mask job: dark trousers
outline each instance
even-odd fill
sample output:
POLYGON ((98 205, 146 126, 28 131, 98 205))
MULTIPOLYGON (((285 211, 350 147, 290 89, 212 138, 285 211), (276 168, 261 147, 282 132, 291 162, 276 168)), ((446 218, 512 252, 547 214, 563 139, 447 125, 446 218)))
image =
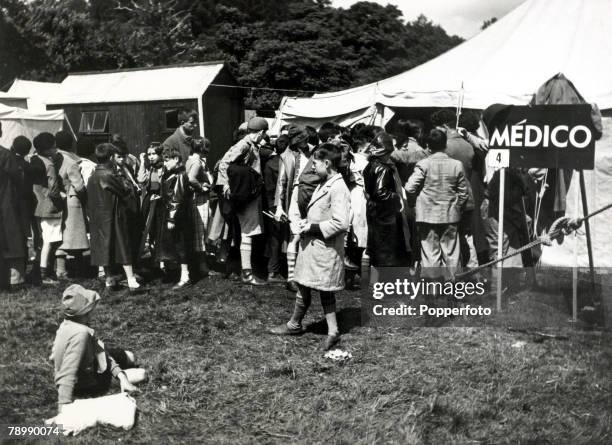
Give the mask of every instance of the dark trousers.
POLYGON ((107 393, 110 388, 112 380, 111 365, 109 355, 122 369, 126 369, 130 367, 128 359, 124 349, 110 349, 106 351, 107 355, 107 366, 105 371, 100 374, 95 372, 95 379, 96 381, 94 385, 85 387, 79 387, 78 380, 74 392, 75 397, 83 398, 84 397, 98 397, 107 393))
POLYGON ((280 274, 281 270, 281 258, 283 237, 282 234, 282 229, 281 224, 275 221, 267 220, 265 228, 266 230, 266 252, 265 256, 268 257, 268 273, 280 274))

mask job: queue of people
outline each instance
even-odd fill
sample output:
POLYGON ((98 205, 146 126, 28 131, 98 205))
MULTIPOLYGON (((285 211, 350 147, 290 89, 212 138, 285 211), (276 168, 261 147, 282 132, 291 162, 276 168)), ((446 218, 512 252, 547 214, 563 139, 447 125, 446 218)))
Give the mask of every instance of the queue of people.
MULTIPOLYGON (((488 261, 496 255, 494 215, 488 201, 496 202, 495 188, 486 188, 486 142, 475 134, 479 119, 462 118, 457 126, 455 111, 439 110, 425 123, 415 119, 399 120, 392 135, 382 128, 358 123, 347 129, 328 121, 318 130, 297 125, 285 125, 276 139, 269 138, 267 120, 256 116, 236 129, 235 143, 213 167, 206 160, 212 142, 197 136, 198 116, 195 111, 183 110, 175 133, 162 143, 153 143, 137 158, 118 134, 108 142, 93 147, 87 140, 75 141, 69 132, 41 133, 32 142, 20 135, 9 149, 0 149, 0 219, 19 223, 2 225, 0 244, 2 268, 12 289, 27 285, 53 285, 76 277, 68 275, 67 258, 79 266, 75 271, 94 265, 109 292, 125 285, 132 292, 142 291, 145 270, 155 270, 164 280, 174 280, 174 289, 188 288, 197 280, 216 274, 254 286, 283 284, 296 295, 294 313, 289 322, 270 329, 275 335, 301 334, 303 317, 311 303, 313 289, 319 292, 329 329, 324 348, 329 349, 339 340, 334 293, 346 287, 357 287, 372 267, 405 267, 427 279, 450 279, 460 268, 488 261), (29 246, 36 253, 28 274, 29 246), (265 246, 265 262, 263 258, 257 245, 265 246)), ((524 240, 525 214, 518 211, 505 216, 520 222, 506 224, 508 241, 524 240)), ((518 202, 526 187, 512 187, 509 201, 518 202)), ((524 179, 520 171, 507 176, 520 185, 524 179)))

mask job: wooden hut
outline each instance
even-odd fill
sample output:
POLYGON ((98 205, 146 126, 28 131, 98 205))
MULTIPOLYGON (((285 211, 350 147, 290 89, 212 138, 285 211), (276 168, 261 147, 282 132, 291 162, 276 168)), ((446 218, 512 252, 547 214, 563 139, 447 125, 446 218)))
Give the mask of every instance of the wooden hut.
POLYGON ((67 76, 54 96, 46 101, 48 109, 64 109, 68 123, 79 137, 91 138, 95 144, 108 141, 113 134, 120 133, 133 154, 137 155, 145 150, 151 142, 163 142, 179 125, 178 114, 181 109, 196 110, 199 115, 199 133, 211 141, 210 161, 215 163, 232 144, 234 131, 244 119, 242 90, 235 88, 236 83, 222 61, 202 63, 81 73, 74 73, 67 76))

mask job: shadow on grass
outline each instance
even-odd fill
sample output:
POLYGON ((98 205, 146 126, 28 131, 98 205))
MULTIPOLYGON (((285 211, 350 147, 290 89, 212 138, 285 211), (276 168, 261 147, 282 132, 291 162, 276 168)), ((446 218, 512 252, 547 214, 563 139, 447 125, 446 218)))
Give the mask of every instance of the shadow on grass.
MULTIPOLYGON (((337 312, 338 325, 341 334, 348 334, 353 328, 362 326, 361 319, 361 309, 356 307, 350 307, 348 308, 344 308, 337 312)), ((327 335, 328 330, 326 320, 323 319, 311 324, 306 327, 306 332, 313 333, 319 335, 327 335)))

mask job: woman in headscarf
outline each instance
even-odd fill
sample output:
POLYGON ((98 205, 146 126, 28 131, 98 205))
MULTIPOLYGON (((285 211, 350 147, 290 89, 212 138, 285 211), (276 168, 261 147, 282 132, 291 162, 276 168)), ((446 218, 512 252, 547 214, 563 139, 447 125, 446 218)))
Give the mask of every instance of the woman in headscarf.
POLYGON ((407 202, 395 164, 391 161, 390 156, 394 149, 392 137, 384 132, 380 132, 371 141, 367 150, 369 154, 369 161, 363 172, 366 199, 367 199, 366 213, 368 228, 368 235, 367 242, 371 265, 375 267, 397 267, 409 265, 410 241, 407 213, 407 202))

